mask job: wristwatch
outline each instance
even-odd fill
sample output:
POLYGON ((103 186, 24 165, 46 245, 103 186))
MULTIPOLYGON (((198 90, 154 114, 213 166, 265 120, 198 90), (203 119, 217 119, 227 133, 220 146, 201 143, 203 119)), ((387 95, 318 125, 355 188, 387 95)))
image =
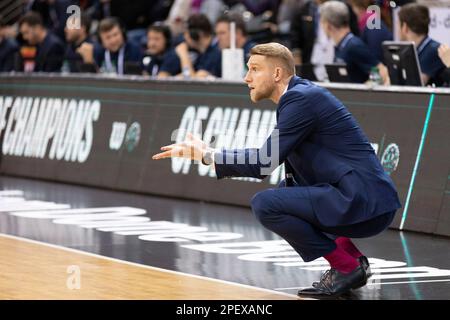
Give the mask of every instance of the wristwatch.
POLYGON ((202 164, 207 165, 212 165, 210 164, 214 163, 214 150, 208 150, 204 152, 202 159, 202 164))

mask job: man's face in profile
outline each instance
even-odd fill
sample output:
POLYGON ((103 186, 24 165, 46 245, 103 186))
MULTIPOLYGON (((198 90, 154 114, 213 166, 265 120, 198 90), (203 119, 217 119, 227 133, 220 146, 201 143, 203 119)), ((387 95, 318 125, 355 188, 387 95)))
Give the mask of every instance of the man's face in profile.
POLYGON ((260 55, 252 55, 248 62, 248 71, 244 79, 248 86, 250 90, 250 97, 253 102, 257 102, 266 98, 270 98, 275 88, 274 73, 274 67, 272 61, 268 58, 264 56, 260 55))

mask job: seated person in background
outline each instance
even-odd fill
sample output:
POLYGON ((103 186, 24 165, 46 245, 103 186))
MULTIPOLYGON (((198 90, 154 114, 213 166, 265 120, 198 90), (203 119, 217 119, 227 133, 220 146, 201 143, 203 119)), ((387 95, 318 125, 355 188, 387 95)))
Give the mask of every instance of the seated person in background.
POLYGON ((335 62, 342 62, 346 64, 349 78, 353 83, 363 83, 368 80, 370 72, 373 67, 378 67, 384 84, 388 84, 388 72, 386 67, 378 61, 376 57, 372 54, 364 42, 351 32, 349 26, 349 15, 347 7, 344 3, 337 1, 328 1, 321 5, 320 9, 321 23, 324 30, 327 36, 332 39, 336 46, 335 51, 335 62))
POLYGON ((37 47, 37 51, 34 60, 34 67, 30 67, 29 71, 40 72, 60 72, 64 55, 64 46, 61 40, 46 29, 43 24, 42 19, 38 13, 28 12, 19 20, 19 29, 24 40, 29 44, 37 47))
POLYGON ((78 5, 80 1, 78 0, 35 0, 33 1, 15 1, 18 2, 22 2, 27 3, 28 8, 32 11, 38 13, 42 18, 44 26, 53 34, 59 38, 63 43, 65 40, 64 30, 66 21, 70 14, 66 10, 72 5, 78 5))
POLYGON ((140 67, 142 73, 142 55, 139 46, 126 41, 126 36, 119 20, 114 17, 109 17, 104 19, 99 23, 98 30, 101 46, 96 46, 94 49, 94 59, 101 72, 107 73, 126 74, 127 73, 127 66, 140 67))
POLYGON ((145 73, 151 76, 157 76, 160 68, 164 61, 165 56, 169 51, 171 47, 171 32, 169 27, 159 22, 152 24, 148 29, 147 34, 147 55, 143 58, 143 62, 145 73))
POLYGON ((443 44, 439 47, 438 51, 439 57, 446 67, 442 72, 441 71, 440 77, 442 81, 445 86, 450 87, 450 47, 445 44, 443 44))
MULTIPOLYGON (((303 2, 293 14, 290 27, 290 40, 296 64, 315 64, 324 60, 330 60, 330 53, 327 51, 332 51, 332 45, 330 49, 329 44, 322 39, 322 32, 320 24, 320 19, 319 6, 329 0, 311 0, 303 2), (313 57, 316 50, 318 52, 317 57, 313 57), (321 54, 321 50, 326 53, 321 54), (313 61, 315 58, 319 60, 313 61)), ((359 33, 357 19, 350 6, 346 2, 350 17, 350 28, 353 34, 358 35, 359 33)), ((324 68, 321 72, 325 72, 324 68)), ((319 78, 323 78, 321 75, 319 78)))
POLYGON ((210 22, 204 14, 192 14, 187 21, 187 29, 184 33, 184 37, 185 41, 181 43, 173 50, 169 52, 162 66, 158 75, 161 78, 183 74, 184 77, 198 78, 217 77, 221 77, 221 52, 218 46, 213 43, 212 27, 210 22))
POLYGON ((382 42, 385 41, 389 41, 393 40, 393 35, 386 25, 376 13, 372 11, 367 11, 368 7, 374 4, 374 0, 349 0, 350 5, 357 16, 360 32, 360 37, 379 61, 383 61, 382 42), (374 24, 374 19, 378 19, 374 24), (375 24, 379 23, 379 25, 375 24))
POLYGON ((221 16, 217 19, 215 26, 215 31, 218 42, 220 49, 225 49, 231 47, 231 39, 230 26, 231 22, 235 22, 236 36, 236 48, 242 48, 244 51, 244 64, 247 64, 251 48, 257 44, 253 42, 247 37, 247 32, 245 23, 241 16, 235 13, 229 13, 221 16))
POLYGON ((398 15, 400 23, 400 39, 404 41, 412 41, 415 43, 422 75, 424 85, 433 84, 439 85, 438 75, 446 68, 438 56, 438 50, 440 43, 430 38, 428 34, 430 19, 428 7, 415 3, 411 3, 401 7, 398 15))
POLYGON ((86 14, 81 14, 80 19, 72 18, 68 18, 65 30, 66 43, 67 41, 65 56, 64 58, 63 71, 74 73, 79 72, 96 72, 96 68, 93 56, 93 45, 89 38, 89 32, 91 24, 90 19, 86 14), (79 23, 79 28, 75 26, 79 23))
POLYGON ((18 58, 19 46, 15 40, 7 37, 7 26, 2 16, 0 14, 0 72, 9 72, 15 70, 16 59, 18 58))

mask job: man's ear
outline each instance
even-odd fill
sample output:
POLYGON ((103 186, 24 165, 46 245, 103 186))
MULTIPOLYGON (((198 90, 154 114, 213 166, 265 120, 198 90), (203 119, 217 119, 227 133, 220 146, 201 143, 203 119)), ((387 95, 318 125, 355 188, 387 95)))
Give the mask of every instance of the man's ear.
POLYGON ((276 82, 280 81, 282 78, 282 73, 283 71, 281 67, 275 67, 274 72, 274 78, 276 82))
POLYGON ((400 31, 406 34, 409 30, 409 29, 408 25, 404 22, 400 22, 400 31))

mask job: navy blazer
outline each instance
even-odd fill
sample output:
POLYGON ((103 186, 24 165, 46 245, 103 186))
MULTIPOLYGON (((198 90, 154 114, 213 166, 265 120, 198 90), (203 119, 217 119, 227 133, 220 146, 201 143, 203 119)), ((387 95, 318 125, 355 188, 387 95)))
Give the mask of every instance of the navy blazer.
POLYGON ((280 98, 277 114, 277 123, 274 130, 261 148, 257 149, 251 148, 245 149, 223 150, 215 154, 215 171, 218 179, 229 177, 253 177, 261 179, 265 177, 279 165, 287 161, 292 168, 297 185, 307 188, 314 211, 320 222, 327 226, 349 225, 368 220, 382 214, 394 211, 401 207, 395 187, 391 179, 384 171, 369 141, 355 119, 343 104, 327 90, 295 75, 290 81, 287 92, 280 98), (278 145, 272 149, 272 144, 278 140, 278 145), (277 159, 275 149, 279 150, 277 159))
POLYGON ((63 63, 64 55, 64 46, 61 40, 56 36, 49 31, 47 31, 47 35, 42 43, 38 45, 38 48, 35 60, 35 65, 34 72, 60 72, 63 63))

